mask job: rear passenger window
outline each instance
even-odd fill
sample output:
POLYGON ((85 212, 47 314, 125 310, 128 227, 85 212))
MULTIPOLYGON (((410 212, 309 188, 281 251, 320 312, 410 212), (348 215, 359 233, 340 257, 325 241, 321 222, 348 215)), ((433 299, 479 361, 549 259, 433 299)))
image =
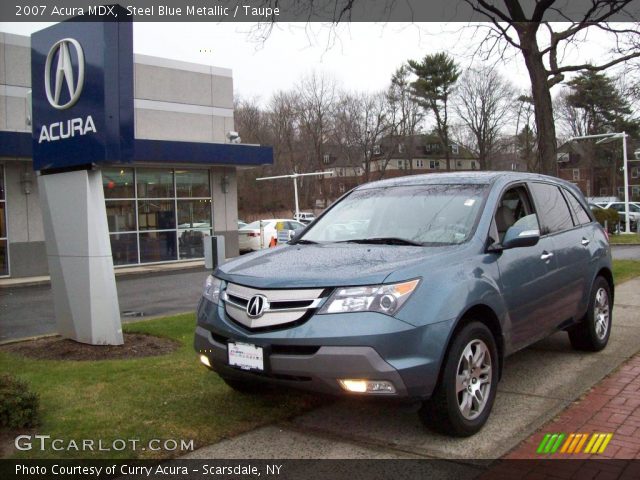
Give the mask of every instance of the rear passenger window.
POLYGON ((568 206, 558 187, 553 185, 540 183, 532 183, 530 184, 537 210, 538 217, 541 225, 541 234, 543 235, 562 231, 573 228, 573 220, 568 206))
POLYGON ((574 212, 577 220, 577 224, 581 225, 590 223, 592 221, 589 215, 586 211, 582 205, 572 193, 566 189, 564 189, 565 196, 574 212))

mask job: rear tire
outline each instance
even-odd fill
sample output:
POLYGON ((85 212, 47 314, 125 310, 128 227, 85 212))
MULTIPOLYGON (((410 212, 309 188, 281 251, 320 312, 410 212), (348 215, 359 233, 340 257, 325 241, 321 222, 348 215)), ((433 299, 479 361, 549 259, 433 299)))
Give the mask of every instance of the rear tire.
POLYGON ((580 323, 572 327, 568 331, 569 338, 573 348, 577 350, 590 351, 596 352, 606 348, 611 331, 612 319, 611 290, 609 284, 605 278, 600 276, 596 278, 590 294, 590 298, 587 313, 580 323))
POLYGON ((241 393, 248 394, 253 394, 265 392, 269 390, 269 386, 261 382, 249 381, 241 380, 234 378, 226 377, 221 375, 222 380, 231 388, 236 391, 241 393))
POLYGON ((464 326, 454 338, 444 363, 441 379, 432 397, 424 403, 419 412, 419 417, 425 425, 441 433, 452 436, 465 437, 475 434, 484 426, 490 414, 497 390, 499 362, 495 340, 487 326, 480 322, 474 321, 464 326))

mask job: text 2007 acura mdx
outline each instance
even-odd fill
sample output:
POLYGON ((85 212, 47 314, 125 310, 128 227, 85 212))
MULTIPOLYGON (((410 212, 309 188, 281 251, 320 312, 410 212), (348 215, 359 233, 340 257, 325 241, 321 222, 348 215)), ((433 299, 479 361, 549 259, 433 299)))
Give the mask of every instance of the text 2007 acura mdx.
POLYGON ((415 398, 423 401, 420 419, 444 432, 465 437, 480 430, 490 414, 505 357, 557 331, 566 330, 574 348, 595 351, 605 348, 611 331, 613 288, 610 248, 605 232, 595 220, 580 192, 569 183, 541 175, 498 172, 412 176, 365 184, 348 193, 287 245, 235 259, 220 266, 206 281, 204 294, 198 306, 195 346, 203 363, 216 371, 231 387, 243 391, 257 390, 265 381, 327 392, 415 398))

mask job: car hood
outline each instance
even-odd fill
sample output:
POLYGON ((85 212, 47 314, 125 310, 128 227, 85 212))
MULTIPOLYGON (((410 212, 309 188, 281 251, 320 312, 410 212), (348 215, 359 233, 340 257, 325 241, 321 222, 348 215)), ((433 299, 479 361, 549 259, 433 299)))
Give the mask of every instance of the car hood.
POLYGON ((256 288, 305 288, 376 284, 383 283, 386 277, 407 267, 413 267, 420 262, 435 262, 445 264, 453 261, 463 247, 459 245, 451 246, 429 247, 374 245, 335 243, 320 245, 288 245, 248 254, 226 262, 217 269, 216 276, 228 281, 256 288))

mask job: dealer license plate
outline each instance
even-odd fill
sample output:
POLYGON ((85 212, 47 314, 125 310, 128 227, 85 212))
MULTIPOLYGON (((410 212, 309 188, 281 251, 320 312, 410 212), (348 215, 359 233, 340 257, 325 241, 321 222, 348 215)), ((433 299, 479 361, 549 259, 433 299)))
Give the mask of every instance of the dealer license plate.
POLYGON ((228 342, 228 359, 229 365, 245 370, 251 370, 264 371, 264 353, 263 348, 252 344, 228 342))

